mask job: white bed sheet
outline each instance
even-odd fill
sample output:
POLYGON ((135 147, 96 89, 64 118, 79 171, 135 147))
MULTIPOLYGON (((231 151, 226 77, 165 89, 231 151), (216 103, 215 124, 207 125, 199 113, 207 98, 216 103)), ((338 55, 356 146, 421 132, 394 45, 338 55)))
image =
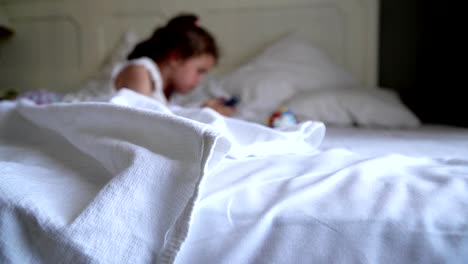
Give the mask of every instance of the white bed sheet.
POLYGON ((350 151, 342 147, 332 148, 328 137, 328 144, 322 152, 312 155, 294 155, 270 157, 266 159, 226 160, 206 179, 201 189, 201 197, 196 208, 188 237, 175 263, 465 263, 468 258, 468 164, 467 158, 444 159, 377 152, 372 152, 372 147, 367 147, 365 155, 350 151))
POLYGON ((114 99, 114 105, 98 103, 37 107, 24 105, 15 110, 12 105, 1 110, 3 144, 0 152, 2 160, 0 190, 0 256, 5 261, 37 262, 154 263, 371 263, 465 263, 468 258, 468 158, 463 156, 465 143, 463 129, 443 135, 455 144, 446 148, 450 155, 425 155, 421 146, 437 147, 432 140, 443 136, 433 130, 403 131, 375 131, 363 134, 361 130, 329 128, 322 145, 317 148, 323 135, 321 123, 304 124, 289 132, 281 132, 247 122, 221 118, 212 111, 198 111, 173 107, 176 117, 166 108, 140 95, 133 97, 131 93, 114 99), (386 137, 400 143, 387 143, 389 147, 375 149, 386 142, 386 137), (419 142, 404 139, 421 138, 420 132, 427 136, 419 142), (309 145, 296 153, 292 146, 309 145), (174 130, 158 127, 161 122, 174 130), (421 148, 420 152, 408 152, 413 148, 421 148), (90 169, 96 178, 90 178, 90 169))
POLYGON ((451 159, 455 158, 468 159, 468 128, 439 125, 424 125, 420 127, 412 129, 381 129, 346 127, 335 127, 327 126, 327 130, 325 138, 321 146, 322 149, 336 148, 343 148, 368 156, 377 156, 387 154, 396 153, 405 155, 416 156, 451 159))
POLYGON ((443 126, 426 126, 416 129, 374 129, 343 127, 327 127, 327 132, 320 148, 322 152, 311 155, 295 155, 271 157, 267 159, 227 160, 207 179, 201 190, 201 199, 194 213, 194 218, 188 237, 177 259, 177 263, 418 263, 465 263, 468 258, 468 129, 443 126))

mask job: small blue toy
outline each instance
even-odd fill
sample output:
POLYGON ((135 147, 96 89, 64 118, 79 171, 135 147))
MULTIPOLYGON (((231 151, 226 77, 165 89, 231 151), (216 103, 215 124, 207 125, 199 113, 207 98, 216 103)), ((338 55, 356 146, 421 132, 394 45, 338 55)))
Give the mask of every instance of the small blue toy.
POLYGON ((268 125, 273 128, 286 128, 291 126, 297 124, 297 120, 294 114, 285 106, 281 106, 277 111, 273 112, 268 121, 268 125))

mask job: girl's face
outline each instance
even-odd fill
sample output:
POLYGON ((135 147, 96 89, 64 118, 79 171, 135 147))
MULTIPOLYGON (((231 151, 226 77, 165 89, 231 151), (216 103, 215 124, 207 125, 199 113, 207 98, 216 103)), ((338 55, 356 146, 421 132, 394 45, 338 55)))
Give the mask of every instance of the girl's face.
POLYGON ((198 86, 203 79, 203 77, 215 64, 215 60, 213 56, 208 54, 205 54, 193 57, 183 60, 178 59, 173 61, 172 66, 172 75, 171 81, 172 85, 176 92, 184 94, 184 93, 188 93, 198 86))

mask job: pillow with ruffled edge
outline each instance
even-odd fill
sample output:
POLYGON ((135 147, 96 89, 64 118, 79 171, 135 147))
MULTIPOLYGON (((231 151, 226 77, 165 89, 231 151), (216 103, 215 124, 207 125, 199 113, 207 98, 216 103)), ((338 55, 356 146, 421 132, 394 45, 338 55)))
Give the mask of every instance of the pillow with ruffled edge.
POLYGON ((414 128, 419 127, 421 123, 414 113, 403 104, 395 92, 383 89, 341 89, 331 90, 309 91, 298 94, 286 102, 286 103, 296 115, 300 121, 309 120, 314 120, 321 121, 328 125, 337 126, 349 126, 395 128, 414 128))

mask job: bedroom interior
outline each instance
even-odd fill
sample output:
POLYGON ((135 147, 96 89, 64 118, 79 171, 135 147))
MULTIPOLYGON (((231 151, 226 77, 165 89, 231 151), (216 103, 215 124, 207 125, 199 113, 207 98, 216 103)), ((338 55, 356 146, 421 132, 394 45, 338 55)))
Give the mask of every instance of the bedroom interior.
POLYGON ((468 137, 460 87, 462 75, 449 64, 458 58, 449 37, 460 27, 443 8, 431 1, 376 0, 41 0, 0 0, 0 8, 14 34, 0 42, 0 92, 42 89, 66 93, 64 102, 40 104, 29 100, 1 100, 0 105, 0 263, 383 263, 466 263, 468 256, 468 137), (218 40, 222 56, 215 70, 195 92, 184 96, 175 96, 166 104, 128 89, 115 90, 110 97, 98 98, 98 89, 108 89, 110 73, 136 43, 173 15, 188 10, 200 14, 200 25, 210 30, 218 40), (227 118, 210 109, 198 107, 208 98, 221 95, 241 98, 234 118, 227 118), (296 119, 283 127, 269 127, 266 123, 272 111, 288 106, 296 119))
MULTIPOLYGON (((283 23, 283 29, 270 29, 266 23, 272 23, 277 11, 263 13, 263 20, 254 21, 252 14, 240 12, 242 8, 249 8, 248 4, 233 5, 230 11, 230 5, 223 2, 214 5, 212 1, 200 1, 194 4, 168 3, 162 0, 160 4, 141 0, 141 5, 132 4, 128 1, 122 0, 109 5, 109 1, 83 1, 78 4, 68 1, 19 1, 4 0, 3 4, 12 22, 17 29, 17 35, 3 44, 2 71, 5 77, 1 80, 2 87, 9 87, 21 90, 35 88, 44 88, 60 90, 76 89, 76 84, 95 74, 126 30, 133 31, 141 38, 148 35, 156 26, 178 10, 190 9, 200 14, 205 23, 218 37, 220 45, 225 52, 223 59, 218 68, 220 72, 225 72, 244 61, 265 46, 279 37, 277 31, 287 32, 294 26, 298 27, 301 22, 318 22, 297 31, 310 38, 314 35, 316 44, 320 45, 336 62, 345 66, 365 85, 374 85, 376 79, 375 72, 376 54, 375 39, 364 39, 375 37, 376 23, 368 23, 364 20, 375 21, 374 13, 352 7, 351 11, 344 9, 338 11, 349 12, 361 12, 362 19, 351 16, 347 17, 349 28, 342 29, 341 21, 330 21, 333 30, 340 30, 331 34, 320 34, 324 29, 321 23, 327 16, 336 11, 322 3, 324 14, 318 14, 310 8, 305 8, 302 14, 297 14, 303 21, 297 21, 291 17, 283 23), (248 24, 262 29, 265 40, 260 43, 253 34, 254 30, 250 31, 243 31, 248 24), (230 43, 237 34, 245 34, 244 47, 237 47, 230 43), (338 46, 344 30, 350 31, 344 47, 338 46), (232 24, 228 28, 231 32, 219 29, 224 25, 232 24), (368 49, 363 51, 357 45, 365 45, 368 49), (25 74, 29 75, 28 79, 16 77, 25 74), (208 8, 203 8, 204 3, 208 8)), ((316 1, 275 1, 271 4, 278 7, 289 3, 307 6, 316 1)), ((286 10, 285 17, 293 15, 296 10, 286 10)), ((261 8, 269 4, 261 0, 257 5, 261 8)), ((374 5, 377 9, 377 4, 370 1, 365 5, 374 5)))
MULTIPOLYGON (((118 39, 118 32, 110 26, 117 17, 121 15, 120 21, 115 21, 122 29, 129 26, 124 24, 143 25, 137 30, 140 35, 145 35, 158 23, 158 19, 148 22, 148 9, 142 18, 133 18, 132 13, 136 14, 140 12, 137 7, 133 6, 127 1, 112 4, 107 1, 83 1, 78 5, 65 1, 20 1, 4 0, 0 2, 2 9, 2 19, 9 17, 9 26, 13 25, 19 30, 15 38, 2 39, 0 43, 0 86, 2 91, 11 90, 21 91, 33 89, 76 90, 79 83, 93 75, 105 58, 105 53, 118 39), (122 6, 121 10, 110 11, 107 5, 122 6), (101 14, 105 14, 111 20, 102 21, 101 14), (93 23, 101 23, 99 27, 90 26, 93 23), (76 50, 79 54, 71 54, 69 50, 76 50), (92 43, 89 38, 98 38, 92 43), (97 31, 111 31, 104 34, 97 31), (51 43, 47 39, 57 39, 51 43), (19 78, 26 75, 30 78, 19 78)), ((466 40, 458 38, 457 34, 462 31, 461 15, 455 15, 461 8, 440 5, 435 1, 380 0, 378 5, 379 11, 377 57, 378 69, 375 74, 375 81, 379 86, 396 90, 404 102, 423 122, 468 127, 468 120, 463 101, 463 83, 461 69, 454 67, 466 52, 463 45, 466 40), (433 65, 452 65, 449 67, 437 67, 433 65), (440 87, 444 87, 442 94, 440 87)), ((160 11, 157 4, 149 5, 156 13, 160 11)))

